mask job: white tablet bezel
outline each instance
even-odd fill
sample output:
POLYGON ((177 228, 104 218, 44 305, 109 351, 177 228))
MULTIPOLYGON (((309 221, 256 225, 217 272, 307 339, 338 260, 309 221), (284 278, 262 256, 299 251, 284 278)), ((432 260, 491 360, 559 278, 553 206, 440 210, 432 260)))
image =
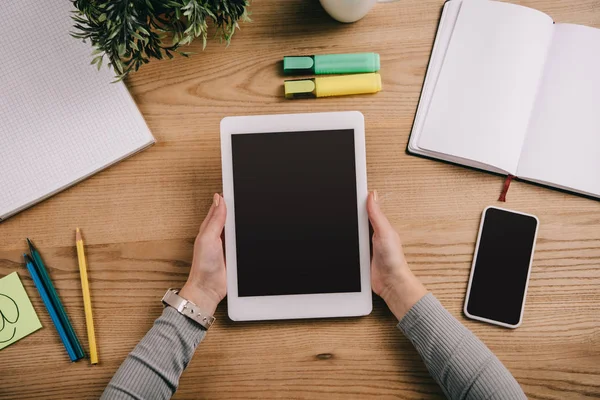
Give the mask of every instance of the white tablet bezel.
POLYGON ((229 317, 235 321, 335 317, 368 315, 372 309, 372 299, 370 277, 369 225, 366 204, 368 193, 367 187, 364 118, 360 112, 339 112, 226 117, 220 123, 223 188, 223 195, 228 211, 225 228, 226 258, 227 262, 228 310, 229 317), (357 192, 357 206, 359 241, 361 292, 270 296, 238 297, 236 240, 235 229, 235 212, 231 136, 235 134, 340 130, 340 129, 353 129, 354 133, 357 192))

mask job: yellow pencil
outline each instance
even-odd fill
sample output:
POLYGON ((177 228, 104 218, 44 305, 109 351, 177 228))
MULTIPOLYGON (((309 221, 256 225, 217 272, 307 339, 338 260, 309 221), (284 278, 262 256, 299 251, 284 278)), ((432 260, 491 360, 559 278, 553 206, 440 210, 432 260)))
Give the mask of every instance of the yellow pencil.
POLYGON ((80 230, 77 227, 76 232, 76 243, 79 265, 83 296, 86 321, 90 351, 90 360, 91 364, 98 364, 98 359, 95 335, 89 287, 87 273, 86 261, 84 251, 84 246, 80 230))

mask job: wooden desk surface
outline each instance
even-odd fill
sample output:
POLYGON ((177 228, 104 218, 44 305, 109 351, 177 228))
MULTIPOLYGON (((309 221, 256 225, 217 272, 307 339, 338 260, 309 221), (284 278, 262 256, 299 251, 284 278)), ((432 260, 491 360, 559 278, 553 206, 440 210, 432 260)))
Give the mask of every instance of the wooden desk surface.
MULTIPOLYGON (((0 352, 0 398, 97 398, 126 355, 144 335, 162 309, 159 300, 167 287, 180 287, 188 275, 194 236, 215 192, 221 191, 219 120, 229 115, 361 110, 366 119, 369 188, 379 190, 385 210, 403 238, 408 259, 413 270, 452 313, 479 336, 509 368, 531 399, 597 398, 600 394, 600 202, 519 182, 512 183, 506 207, 538 215, 541 222, 523 326, 513 331, 467 320, 461 313, 480 216, 484 207, 495 204, 503 182, 501 177, 406 155, 405 151, 443 0, 404 0, 395 4, 378 5, 363 21, 348 25, 336 23, 325 14, 316 0, 253 0, 252 23, 242 25, 228 49, 214 40, 193 58, 151 63, 127 82, 158 143, 153 147, 0 224, 0 276, 18 270, 45 328, 0 352), (381 53, 383 89, 378 95, 287 101, 282 98, 282 55, 372 51, 381 53), (85 235, 101 365, 91 366, 85 361, 71 365, 22 261, 26 236, 31 237, 40 249, 77 332, 87 349, 87 339, 74 240, 74 227, 81 227, 85 235)), ((372 315, 362 318, 232 324, 227 318, 225 301, 217 310, 217 322, 182 377, 176 398, 431 398, 444 397, 409 342, 395 327, 395 320, 382 301, 376 297, 372 315)), ((555 20, 600 27, 600 2, 596 0, 523 0, 517 2, 549 13, 555 20)))

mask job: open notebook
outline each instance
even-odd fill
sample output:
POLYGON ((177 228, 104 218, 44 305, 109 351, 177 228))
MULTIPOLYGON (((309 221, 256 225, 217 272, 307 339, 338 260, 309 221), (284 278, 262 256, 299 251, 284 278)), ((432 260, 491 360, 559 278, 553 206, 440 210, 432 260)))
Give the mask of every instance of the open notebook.
POLYGON ((522 179, 595 197, 600 197, 600 30, 572 24, 555 24, 550 16, 536 10, 512 4, 485 0, 452 0, 445 3, 408 147, 409 152, 497 173, 516 176, 522 179))
POLYGON ((3 2, 0 14, 0 119, 0 221, 135 153, 152 144, 154 140, 126 87, 123 83, 110 84, 114 79, 113 71, 104 68, 100 71, 90 64, 92 47, 68 35, 72 28, 71 12, 74 8, 70 1, 45 1, 21 0, 3 2), (36 30, 29 29, 33 22, 36 30))

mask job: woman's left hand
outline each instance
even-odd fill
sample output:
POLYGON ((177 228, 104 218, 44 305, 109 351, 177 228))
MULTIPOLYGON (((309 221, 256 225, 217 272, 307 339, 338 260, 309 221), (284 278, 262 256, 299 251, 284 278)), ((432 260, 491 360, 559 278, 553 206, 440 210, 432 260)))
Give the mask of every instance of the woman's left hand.
POLYGON ((221 236, 225 224, 227 211, 224 199, 216 193, 213 197, 213 203, 205 219, 200 227, 199 233, 195 241, 192 265, 188 279, 186 283, 180 292, 181 296, 197 305, 201 310, 213 316, 219 302, 225 297, 227 290, 227 283, 225 261, 221 236))

